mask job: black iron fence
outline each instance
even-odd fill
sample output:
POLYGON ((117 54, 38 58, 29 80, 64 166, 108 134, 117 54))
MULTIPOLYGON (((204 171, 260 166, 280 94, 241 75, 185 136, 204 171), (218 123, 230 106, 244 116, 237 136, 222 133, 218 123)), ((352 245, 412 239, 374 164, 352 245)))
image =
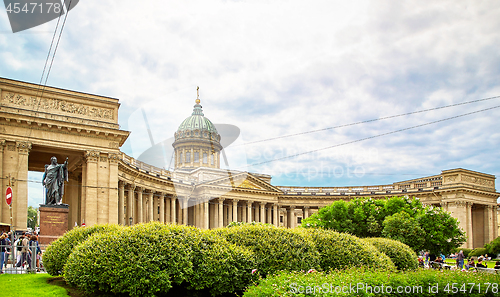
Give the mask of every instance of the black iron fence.
POLYGON ((43 265, 42 255, 48 245, 29 245, 25 246, 16 244, 12 245, 8 244, 9 245, 0 245, 0 251, 6 250, 0 253, 0 261, 2 273, 11 274, 38 273, 44 273, 46 272, 43 265))

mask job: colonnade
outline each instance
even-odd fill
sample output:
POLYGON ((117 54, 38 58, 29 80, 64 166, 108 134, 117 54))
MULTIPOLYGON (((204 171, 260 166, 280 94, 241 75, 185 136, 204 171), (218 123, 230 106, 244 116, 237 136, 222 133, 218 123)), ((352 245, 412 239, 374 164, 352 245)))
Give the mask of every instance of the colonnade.
POLYGON ((310 214, 309 207, 284 206, 274 202, 206 197, 201 197, 194 198, 156 191, 132 184, 120 181, 118 188, 118 223, 128 225, 152 221, 157 221, 163 223, 174 223, 193 226, 205 229, 223 227, 233 222, 259 222, 292 228, 297 226, 303 218, 307 218, 310 214))

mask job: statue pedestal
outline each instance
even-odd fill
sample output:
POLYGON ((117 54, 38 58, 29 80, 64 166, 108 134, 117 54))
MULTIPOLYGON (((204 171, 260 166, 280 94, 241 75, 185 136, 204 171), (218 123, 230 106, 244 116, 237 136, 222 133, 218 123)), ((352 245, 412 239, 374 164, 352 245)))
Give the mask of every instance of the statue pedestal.
POLYGON ((68 223, 69 205, 40 205, 39 209, 40 215, 40 234, 38 239, 40 245, 47 245, 61 236, 68 230, 68 223))

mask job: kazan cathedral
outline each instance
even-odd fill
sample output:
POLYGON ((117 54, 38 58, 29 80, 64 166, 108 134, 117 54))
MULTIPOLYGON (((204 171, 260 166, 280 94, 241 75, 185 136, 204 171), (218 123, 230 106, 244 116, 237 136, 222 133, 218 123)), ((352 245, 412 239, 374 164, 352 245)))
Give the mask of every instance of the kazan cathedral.
MULTIPOLYGON (((12 205, 13 227, 18 230, 26 230, 28 197, 28 171, 44 171, 44 165, 55 155, 60 162, 68 157, 68 177, 62 202, 69 205, 67 228, 83 224, 90 226, 95 224, 116 223, 127 225, 150 221, 169 222, 205 228, 219 228, 233 222, 263 222, 292 229, 320 208, 339 200, 349 200, 355 197, 369 197, 376 199, 397 195, 417 197, 425 204, 439 206, 457 218, 468 239, 464 246, 468 248, 480 247, 498 236, 497 199, 500 195, 495 188, 495 176, 459 168, 447 170, 435 175, 381 185, 305 187, 281 186, 272 184, 270 175, 221 169, 221 158, 227 163, 224 150, 231 141, 225 140, 216 127, 203 113, 200 100, 196 99, 192 114, 181 123, 174 136, 173 172, 132 158, 119 150, 131 133, 120 129, 118 122, 119 99, 51 87, 46 87, 41 98, 38 89, 38 85, 0 77, 0 173, 3 191, 10 185, 16 195, 12 205)), ((10 224, 9 207, 4 202, 0 206, 0 223, 10 224)))

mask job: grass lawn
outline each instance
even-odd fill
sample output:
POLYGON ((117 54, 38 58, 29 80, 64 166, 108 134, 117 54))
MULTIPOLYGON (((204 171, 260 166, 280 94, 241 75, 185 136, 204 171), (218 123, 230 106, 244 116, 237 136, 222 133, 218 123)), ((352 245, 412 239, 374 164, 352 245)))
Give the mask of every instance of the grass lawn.
POLYGON ((61 286, 49 284, 48 281, 54 278, 47 274, 2 274, 0 277, 0 287, 3 288, 2 295, 11 297, 24 296, 68 296, 67 290, 61 286))

